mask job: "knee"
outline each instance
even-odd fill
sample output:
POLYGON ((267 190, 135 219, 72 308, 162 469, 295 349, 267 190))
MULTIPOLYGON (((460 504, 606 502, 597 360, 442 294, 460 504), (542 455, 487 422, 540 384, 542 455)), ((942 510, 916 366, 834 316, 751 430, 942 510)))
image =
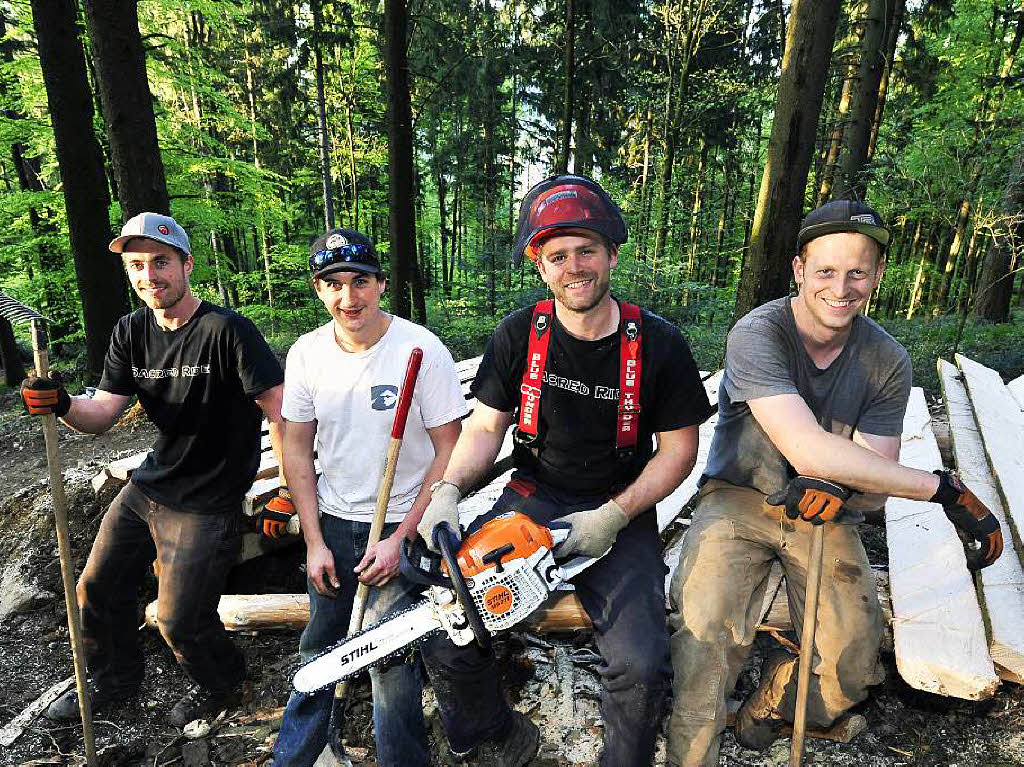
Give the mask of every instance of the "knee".
POLYGON ((194 637, 194 631, 189 630, 182 616, 174 612, 163 613, 158 611, 157 618, 157 628, 168 646, 175 650, 194 637))
POLYGON ((635 687, 654 689, 666 686, 670 675, 667 637, 663 636, 652 637, 647 641, 639 641, 634 651, 620 652, 605 660, 602 675, 605 685, 609 689, 623 689, 635 687))
POLYGON ((464 646, 457 646, 445 636, 434 638, 421 645, 420 649, 426 668, 431 674, 438 673, 449 678, 466 678, 492 672, 494 660, 490 652, 482 650, 474 643, 464 646))

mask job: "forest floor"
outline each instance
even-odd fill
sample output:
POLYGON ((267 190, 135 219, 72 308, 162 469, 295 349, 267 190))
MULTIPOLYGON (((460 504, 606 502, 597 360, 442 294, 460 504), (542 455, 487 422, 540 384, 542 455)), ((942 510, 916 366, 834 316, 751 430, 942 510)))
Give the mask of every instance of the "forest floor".
MULTIPOLYGON (((12 719, 48 688, 73 673, 46 473, 43 442, 38 421, 23 414, 16 393, 0 395, 0 478, 5 491, 0 503, 0 601, 18 596, 21 606, 0 618, 0 727, 12 719)), ((242 707, 215 721, 207 734, 192 741, 162 720, 186 687, 185 677, 156 631, 140 629, 147 660, 147 676, 140 697, 96 718, 96 746, 104 765, 268 764, 297 658, 298 631, 288 630, 234 634, 247 659, 250 677, 242 707)), ((1024 688, 1005 683, 990 701, 970 702, 918 692, 907 687, 897 675, 892 654, 882 654, 888 677, 859 708, 870 728, 850 744, 809 740, 807 761, 826 765, 937 765, 962 767, 1024 765, 1024 688)), ((542 746, 535 767, 594 764, 602 738, 597 702, 599 687, 593 643, 587 635, 557 638, 513 633, 498 645, 510 700, 542 727, 542 746)), ((109 497, 97 498, 88 482, 106 463, 150 446, 155 434, 144 418, 127 420, 102 437, 76 435, 61 427, 60 454, 71 511, 71 529, 77 568, 81 569, 109 497)), ((83 764, 84 752, 79 725, 58 725, 40 717, 8 748, 0 750, 0 764, 83 764)), ((303 589, 301 545, 237 568, 227 590, 234 593, 289 592, 303 589)), ((358 685, 346 724, 346 737, 354 764, 374 766, 369 687, 358 685)), ((779 765, 787 763, 789 740, 780 740, 765 754, 741 749, 728 731, 723 742, 721 765, 779 765)), ((437 765, 458 765, 447 753, 429 686, 423 700, 437 765)), ((772 640, 762 639, 741 676, 735 696, 742 697, 756 685, 760 657, 772 640)), ((885 565, 884 531, 866 524, 862 531, 874 564, 885 565)), ((154 597, 155 583, 150 580, 141 590, 140 605, 154 597)), ((656 764, 664 764, 664 741, 660 738, 656 764)))

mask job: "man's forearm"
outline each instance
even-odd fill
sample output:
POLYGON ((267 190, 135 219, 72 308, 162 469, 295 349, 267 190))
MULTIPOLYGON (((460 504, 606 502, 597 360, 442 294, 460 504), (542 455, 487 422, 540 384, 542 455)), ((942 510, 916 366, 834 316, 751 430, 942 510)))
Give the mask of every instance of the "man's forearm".
POLYGON ((70 410, 60 420, 74 430, 85 433, 94 434, 102 434, 115 425, 124 409, 108 401, 96 401, 85 396, 72 398, 70 410))
POLYGON ((316 494, 316 478, 311 454, 304 459, 298 456, 290 456, 286 451, 285 468, 290 483, 289 487, 292 502, 300 521, 301 530, 307 547, 313 547, 325 545, 319 522, 318 504, 316 494))
POLYGON ((448 460, 448 455, 436 455, 424 476, 421 488, 410 510, 395 532, 410 540, 414 540, 417 535, 417 527, 431 498, 430 488, 437 480, 441 479, 448 460))
POLYGON ((677 455, 669 451, 659 450, 648 463, 636 480, 618 495, 614 499, 630 518, 635 517, 667 496, 685 480, 695 465, 695 455, 677 455))
POLYGON ((444 474, 444 479, 456 485, 464 493, 494 464, 506 432, 489 431, 480 429, 465 428, 460 436, 444 474))

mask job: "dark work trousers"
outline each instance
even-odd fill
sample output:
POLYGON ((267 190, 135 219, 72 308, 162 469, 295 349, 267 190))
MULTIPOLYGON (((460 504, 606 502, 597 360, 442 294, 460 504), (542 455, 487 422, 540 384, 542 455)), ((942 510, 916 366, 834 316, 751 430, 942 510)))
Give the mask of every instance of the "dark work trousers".
MULTIPOLYGON (((670 672, 664 589, 665 572, 655 514, 650 509, 631 521, 618 535, 610 551, 599 561, 572 580, 578 596, 594 625, 596 643, 603 660, 598 668, 603 684, 600 709, 604 725, 604 747, 599 764, 609 767, 633 767, 652 763, 670 672)), ((475 643, 458 648, 445 636, 426 643, 422 649, 451 748, 459 754, 470 750, 486 739, 500 734, 509 726, 511 711, 501 691, 499 674, 492 654, 480 651, 475 643)), ((491 511, 473 521, 469 533, 500 513, 517 509, 542 525, 570 513, 595 508, 607 500, 605 496, 584 498, 537 485, 517 471, 491 511)))
POLYGON ((155 559, 158 578, 157 615, 159 630, 190 679, 215 693, 235 689, 245 678, 244 658, 228 636, 216 611, 229 569, 235 564, 240 545, 239 514, 197 514, 176 510, 151 500, 132 482, 122 489, 105 514, 77 587, 88 669, 97 688, 130 691, 138 687, 144 676, 144 661, 138 641, 139 614, 138 591, 151 562, 155 559))

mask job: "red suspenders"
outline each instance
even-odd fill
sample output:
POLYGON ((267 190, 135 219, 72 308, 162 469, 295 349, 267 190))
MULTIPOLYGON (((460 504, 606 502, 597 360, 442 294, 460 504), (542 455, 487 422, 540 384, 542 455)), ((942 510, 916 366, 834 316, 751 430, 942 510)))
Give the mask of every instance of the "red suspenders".
MULTIPOLYGON (((616 449, 620 456, 630 457, 637 446, 640 405, 642 320, 639 307, 620 300, 619 347, 619 383, 616 428, 616 449)), ((534 309, 528 340, 527 358, 520 388, 521 393, 520 414, 515 439, 521 443, 530 445, 536 442, 543 380, 554 314, 554 300, 546 299, 537 303, 534 309)))

